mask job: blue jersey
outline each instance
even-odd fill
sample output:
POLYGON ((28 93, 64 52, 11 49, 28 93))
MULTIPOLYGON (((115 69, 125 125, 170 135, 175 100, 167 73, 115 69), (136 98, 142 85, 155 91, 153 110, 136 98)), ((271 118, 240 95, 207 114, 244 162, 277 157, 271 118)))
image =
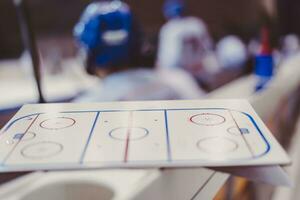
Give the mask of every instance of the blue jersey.
POLYGON ((130 9, 126 4, 119 1, 106 1, 104 2, 96 2, 89 5, 85 10, 80 20, 74 30, 74 34, 79 42, 88 53, 93 55, 93 63, 97 66, 108 66, 121 65, 128 62, 135 46, 133 30, 133 19, 130 9))

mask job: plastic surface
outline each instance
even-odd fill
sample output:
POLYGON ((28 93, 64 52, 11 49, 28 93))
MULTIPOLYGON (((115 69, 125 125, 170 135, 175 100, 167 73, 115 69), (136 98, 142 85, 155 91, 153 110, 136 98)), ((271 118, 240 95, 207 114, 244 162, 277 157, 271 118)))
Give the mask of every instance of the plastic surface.
POLYGON ((280 146, 254 112, 247 102, 239 100, 171 101, 110 102, 94 104, 55 104, 29 105, 23 106, 17 114, 5 127, 1 132, 2 136, 0 143, 2 152, 0 156, 2 165, 0 171, 20 171, 98 168, 145 168, 178 167, 227 166, 245 166, 279 164, 285 164, 290 162, 280 146), (181 134, 184 129, 185 134, 181 134), (20 133, 24 135, 20 138, 20 133))

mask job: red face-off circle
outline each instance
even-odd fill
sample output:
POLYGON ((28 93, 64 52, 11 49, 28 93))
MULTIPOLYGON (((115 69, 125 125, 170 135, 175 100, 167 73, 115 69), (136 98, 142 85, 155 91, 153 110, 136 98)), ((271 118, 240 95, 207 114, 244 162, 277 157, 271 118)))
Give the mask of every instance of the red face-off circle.
POLYGON ((45 120, 40 123, 40 127, 45 128, 43 129, 53 130, 57 130, 67 128, 72 126, 77 122, 73 119, 68 117, 55 117, 57 118, 47 119, 45 120))
POLYGON ((212 126, 219 125, 225 122, 226 121, 224 117, 220 115, 211 113, 200 113, 202 114, 192 115, 194 116, 190 117, 190 121, 198 125, 208 126, 212 126))

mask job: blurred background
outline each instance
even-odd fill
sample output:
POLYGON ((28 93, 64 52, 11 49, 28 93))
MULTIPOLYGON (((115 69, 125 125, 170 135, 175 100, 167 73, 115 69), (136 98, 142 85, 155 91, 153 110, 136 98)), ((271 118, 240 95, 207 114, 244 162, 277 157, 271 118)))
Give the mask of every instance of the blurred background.
MULTIPOLYGON (((285 149, 293 154, 297 155, 298 140, 293 146, 290 142, 299 134, 300 87, 300 50, 299 45, 300 25, 300 1, 294 0, 175 0, 127 0, 113 4, 109 1, 67 0, 22 0, 0 0, 0 129, 13 116, 20 107, 26 103, 63 102, 92 102, 130 100, 164 100, 214 98, 248 98, 268 126, 285 149)), ((217 195, 215 199, 295 199, 298 193, 297 186, 293 189, 283 189, 249 182, 241 178, 231 178, 217 195)), ((299 171, 296 165, 290 171, 299 171)))
MULTIPOLYGON (((188 15, 200 17, 206 22, 212 36, 216 41, 228 34, 237 34, 246 42, 257 35, 266 14, 270 16, 275 26, 276 35, 273 37, 278 37, 290 33, 299 34, 300 30, 296 20, 299 16, 299 2, 295 0, 253 0, 249 1, 243 0, 230 0, 225 2, 221 2, 216 0, 207 1, 185 0, 188 15)), ((56 0, 46 2, 42 0, 29 0, 28 5, 31 15, 33 27, 36 33, 38 39, 41 43, 41 49, 45 48, 45 43, 49 42, 57 45, 56 43, 64 42, 69 43, 69 49, 64 49, 68 56, 74 55, 75 50, 73 50, 74 46, 72 32, 74 26, 84 9, 91 1, 83 0, 67 0, 63 2, 56 0)), ((8 0, 4 0, 0 2, 1 16, 1 50, 0 55, 2 59, 19 57, 23 51, 20 32, 18 24, 16 11, 12 2, 8 0)), ((151 38, 156 38, 161 27, 166 21, 163 15, 162 8, 164 1, 150 1, 143 0, 138 2, 128 0, 127 2, 143 27, 146 35, 151 38)), ((65 45, 61 45, 60 48, 66 47, 65 45)))

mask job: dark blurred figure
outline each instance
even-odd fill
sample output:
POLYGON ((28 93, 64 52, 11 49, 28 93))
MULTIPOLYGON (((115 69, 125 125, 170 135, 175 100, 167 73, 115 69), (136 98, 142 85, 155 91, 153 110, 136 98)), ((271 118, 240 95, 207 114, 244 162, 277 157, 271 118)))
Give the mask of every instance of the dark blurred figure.
POLYGON ((283 35, 289 34, 291 33, 295 33, 298 35, 300 35, 300 28, 299 24, 300 12, 300 1, 298 0, 276 0, 278 13, 279 24, 280 34, 283 35))

